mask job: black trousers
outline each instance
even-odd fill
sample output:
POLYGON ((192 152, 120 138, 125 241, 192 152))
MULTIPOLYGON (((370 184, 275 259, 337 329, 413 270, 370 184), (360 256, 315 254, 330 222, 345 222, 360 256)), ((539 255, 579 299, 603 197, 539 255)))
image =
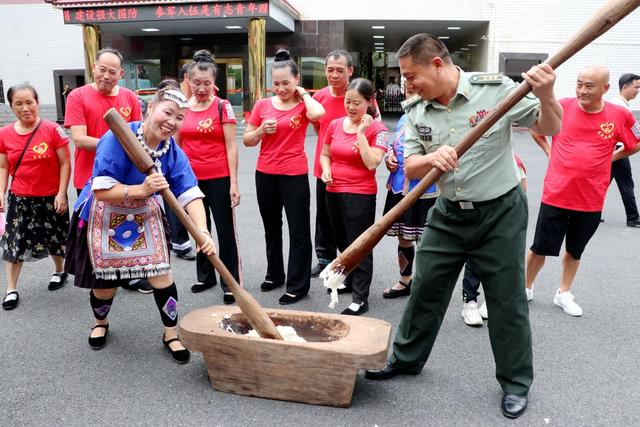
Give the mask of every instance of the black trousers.
POLYGON ((477 275, 474 270, 474 265, 472 260, 468 259, 465 266, 462 284, 463 286, 462 294, 463 298, 463 302, 466 303, 473 301, 477 302, 477 298, 479 294, 479 288, 481 283, 480 279, 477 275))
POLYGON ((266 174, 256 170, 256 182, 257 198, 260 212, 265 230, 266 251, 268 264, 265 279, 278 283, 285 283, 285 275, 283 258, 282 221, 282 210, 285 210, 289 232, 289 253, 286 277, 286 292, 299 296, 308 294, 310 287, 310 275, 312 255, 312 247, 310 229, 310 192, 307 174, 291 176, 266 174))
POLYGON ((169 224, 171 233, 170 240, 171 245, 170 248, 176 251, 188 251, 191 247, 191 245, 188 232, 166 202, 164 202, 165 211, 169 224))
POLYGON ((327 264, 333 260, 337 256, 337 251, 326 203, 326 184, 320 179, 316 179, 316 213, 315 236, 315 252, 319 264, 327 264))
MULTIPOLYGON (((375 215, 376 196, 350 193, 336 193, 326 192, 327 207, 335 241, 338 249, 342 252, 361 234, 374 223, 375 215)), ((354 303, 360 303, 367 302, 373 274, 373 254, 369 253, 364 259, 346 278, 345 285, 353 289, 352 299, 354 303)))
MULTIPOLYGON (((240 283, 239 270, 239 254, 233 209, 231 208, 230 187, 230 177, 198 181, 198 186, 205 196, 203 203, 205 208, 207 224, 207 230, 212 231, 211 214, 215 225, 220 259, 236 280, 240 283)), ((196 259, 197 281, 207 284, 216 284, 215 270, 204 254, 198 253, 196 259)), ((224 292, 229 292, 228 286, 221 278, 221 286, 224 292)))
POLYGON ((636 221, 640 219, 634 193, 634 185, 629 158, 624 158, 612 163, 611 180, 615 179, 617 185, 622 199, 628 222, 632 221, 636 221))

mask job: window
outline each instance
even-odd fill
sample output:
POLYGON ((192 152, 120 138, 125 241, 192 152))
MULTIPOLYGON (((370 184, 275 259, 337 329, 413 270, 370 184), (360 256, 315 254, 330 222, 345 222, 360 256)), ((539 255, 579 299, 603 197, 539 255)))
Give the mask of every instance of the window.
POLYGON ((547 54, 512 52, 501 52, 499 56, 499 71, 519 84, 523 80, 520 73, 527 71, 533 66, 542 63, 549 56, 547 54))

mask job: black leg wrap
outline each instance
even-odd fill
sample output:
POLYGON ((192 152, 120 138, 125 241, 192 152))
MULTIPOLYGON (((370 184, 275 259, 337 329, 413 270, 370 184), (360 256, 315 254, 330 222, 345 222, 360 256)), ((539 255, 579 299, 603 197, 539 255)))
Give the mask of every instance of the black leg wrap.
POLYGON ((413 269, 413 263, 415 256, 415 245, 410 245, 412 246, 406 247, 398 246, 398 259, 400 270, 400 276, 411 276, 413 269))
POLYGON ((176 327, 178 320, 178 298, 176 286, 174 282, 171 286, 161 289, 154 288, 153 293, 156 304, 159 310, 162 322, 167 327, 176 327))
POLYGON ((90 292, 90 302, 95 318, 99 320, 105 320, 111 308, 112 302, 113 302, 113 298, 106 300, 101 299, 97 298, 92 289, 90 292))

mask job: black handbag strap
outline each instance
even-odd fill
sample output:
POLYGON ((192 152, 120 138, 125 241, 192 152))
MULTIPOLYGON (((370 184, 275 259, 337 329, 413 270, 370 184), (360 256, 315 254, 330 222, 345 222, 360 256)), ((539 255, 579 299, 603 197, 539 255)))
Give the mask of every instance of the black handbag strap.
POLYGON ((28 147, 35 135, 43 120, 41 119, 37 126, 34 129, 31 135, 28 139, 21 154, 20 158, 19 158, 13 173, 12 178, 15 178, 16 174, 28 147))

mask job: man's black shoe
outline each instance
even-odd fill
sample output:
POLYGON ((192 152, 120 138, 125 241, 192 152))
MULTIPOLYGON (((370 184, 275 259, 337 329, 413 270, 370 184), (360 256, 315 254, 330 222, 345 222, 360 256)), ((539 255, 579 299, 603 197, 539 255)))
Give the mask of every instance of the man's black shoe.
POLYGON ((627 221, 627 226, 629 227, 640 228, 640 220, 635 220, 631 221, 627 221))
POLYGON ((383 380, 390 379, 398 375, 417 375, 421 372, 422 368, 417 366, 409 367, 395 367, 391 365, 387 362, 386 366, 382 369, 372 370, 365 370, 365 378, 373 380, 383 380))
POLYGON ((316 278, 314 277, 318 277, 323 270, 324 270, 327 265, 328 264, 324 264, 318 263, 318 264, 314 266, 311 270, 311 277, 316 278))
POLYGON ((528 404, 528 400, 527 396, 522 396, 511 393, 505 393, 502 399, 501 408, 502 412, 505 417, 513 419, 517 418, 523 414, 526 409, 528 404))

